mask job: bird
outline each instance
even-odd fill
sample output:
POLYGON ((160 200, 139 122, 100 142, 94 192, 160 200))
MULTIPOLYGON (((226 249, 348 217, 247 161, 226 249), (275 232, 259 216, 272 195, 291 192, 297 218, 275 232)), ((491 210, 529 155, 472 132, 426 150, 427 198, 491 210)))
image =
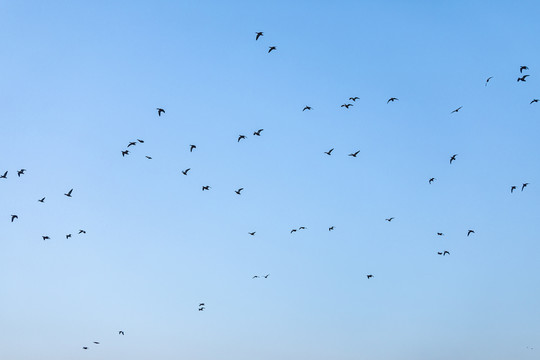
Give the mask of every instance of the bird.
POLYGON ((485 86, 487 86, 489 82, 493 77, 492 75, 491 77, 487 78, 485 84, 485 86))
POLYGON ((124 150, 126 151, 122 151, 122 155, 123 157, 127 155, 129 155, 129 150, 124 150))
POLYGON ((355 101, 361 99, 358 97, 350 97, 349 100, 355 101))
POLYGON ((521 74, 523 70, 528 70, 530 69, 526 66, 520 66, 520 72, 521 74))
POLYGON ((202 186, 202 191, 208 190, 212 187, 209 186, 202 186))
POLYGON ((158 116, 161 116, 162 113, 165 113, 165 110, 161 108, 156 108, 156 109, 158 112, 158 116))
POLYGON ((444 253, 441 252, 437 252, 438 255, 442 255, 444 253))
POLYGON ((248 232, 249 235, 254 236, 256 233, 257 232, 248 232))
POLYGON ((63 194, 68 197, 73 197, 71 196, 73 189, 72 189, 68 191, 68 193, 63 194))
POLYGON ((351 106, 353 106, 353 104, 342 104, 341 107, 345 107, 347 109, 351 106))
POLYGON ((430 184, 437 179, 433 177, 431 178, 430 178, 428 182, 430 183, 428 184, 430 184))
POLYGON ((86 234, 86 231, 81 229, 82 230, 79 230, 78 234, 86 234))
POLYGON ((332 231, 334 230, 334 226, 330 226, 332 227, 328 227, 330 228, 327 230, 332 231))
POLYGON ((120 335, 125 335, 124 331, 121 330, 117 333, 120 335))
POLYGON ((469 234, 473 234, 476 232, 473 230, 468 230, 467 236, 471 235, 469 234))
POLYGON ((306 105, 303 109, 302 111, 308 110, 312 110, 312 108, 311 107, 306 105))
POLYGON ((8 171, 5 171, 3 175, 0 176, 0 178, 6 179, 7 177, 8 171))
POLYGON ((270 274, 268 274, 262 277, 266 278, 264 279, 267 279, 268 278, 270 274))
POLYGON ((523 81, 521 82, 526 82, 526 78, 530 75, 525 75, 521 77, 518 77, 517 82, 523 81))
POLYGON ((67 234, 66 237, 66 239, 68 239, 72 237, 72 234, 67 234))
POLYGON ((385 219, 386 221, 390 222, 395 218, 393 217, 385 219))
POLYGON ((241 195, 241 191, 245 188, 240 188, 237 190, 235 190, 235 193, 239 195, 241 195))
POLYGON ((297 232, 297 229, 292 229, 290 232, 290 233, 297 232))
POLYGON ((256 275, 251 278, 253 279, 258 278, 260 277, 256 275))
POLYGON ((450 160, 450 164, 452 164, 452 162, 456 160, 456 156, 459 154, 455 154, 451 156, 450 160))
POLYGON ((393 97, 392 96, 389 100, 388 98, 387 105, 389 102, 393 102, 400 99, 393 97))
POLYGON ((263 33, 264 32, 256 32, 256 40, 257 40, 262 36, 264 36, 263 33))
POLYGON ((443 256, 448 255, 446 254, 450 255, 450 252, 448 251, 444 251, 443 254, 443 256))
POLYGON ((51 238, 48 236, 42 236, 42 238, 45 242, 45 240, 49 240, 51 238))
POLYGON ((329 151, 325 152, 324 153, 330 156, 332 152, 334 149, 334 148, 330 149, 329 151))
POLYGON ((444 234, 440 232, 438 232, 437 235, 439 236, 443 236, 444 234))
POLYGON ((134 142, 129 142, 128 146, 126 147, 134 146, 138 143, 134 142))
POLYGON ((148 159, 152 159, 152 157, 148 156, 144 156, 148 159))
POLYGON ((269 48, 268 53, 269 53, 274 50, 276 50, 276 47, 274 46, 269 46, 269 48))
POLYGON ((11 215, 11 222, 13 223, 15 219, 18 219, 18 216, 16 215, 11 215))
POLYGON ((262 131, 265 129, 260 129, 256 131, 253 133, 253 135, 258 136, 260 136, 262 131))
POLYGON ((301 230, 305 230, 307 228, 303 226, 302 226, 297 229, 301 230))
POLYGON ((463 107, 461 106, 459 107, 451 112, 451 113, 455 113, 459 112, 459 110, 463 107))
POLYGON ((358 153, 359 155, 360 150, 357 151, 353 153, 348 154, 348 156, 355 157, 357 157, 358 153))
POLYGON ((96 344, 100 344, 100 342, 95 341, 92 343, 96 344))
POLYGON ((370 274, 365 276, 367 276, 367 279, 373 278, 373 276, 374 275, 370 274))
POLYGON ((530 184, 528 183, 523 183, 522 186, 521 191, 523 191, 526 186, 530 184))
POLYGON ((199 306, 198 311, 204 311, 205 307, 200 307, 199 306))
POLYGON ((87 350, 89 348, 87 347, 82 347, 82 349, 87 350))
POLYGON ((39 198, 38 202, 44 203, 45 199, 45 197, 44 197, 40 199, 39 198))
POLYGON ((205 303, 201 303, 200 302, 199 307, 201 307, 205 306, 205 303))
POLYGON ((529 103, 531 104, 536 103, 540 101, 539 99, 534 99, 529 103))
POLYGON ((140 139, 138 139, 136 140, 140 143, 144 143, 144 140, 140 139))
POLYGON ((190 152, 194 151, 192 150, 195 149, 198 147, 195 145, 190 145, 190 152))
POLYGON ((244 135, 239 135, 237 142, 240 142, 240 140, 245 139, 246 139, 246 136, 244 135))
POLYGON ((25 173, 26 169, 21 169, 17 171, 17 173, 18 177, 19 177, 25 173))
POLYGON ((188 168, 184 170, 183 169, 182 174, 187 176, 187 174, 191 169, 192 168, 188 168))
POLYGON ((512 194, 515 189, 516 191, 516 186, 511 186, 511 192, 512 194))

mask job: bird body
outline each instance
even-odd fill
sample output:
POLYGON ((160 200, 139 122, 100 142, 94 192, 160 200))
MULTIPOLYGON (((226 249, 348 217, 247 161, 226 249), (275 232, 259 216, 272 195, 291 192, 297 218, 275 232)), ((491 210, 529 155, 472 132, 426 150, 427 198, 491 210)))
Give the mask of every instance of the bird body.
POLYGON ((367 279, 373 278, 373 276, 374 275, 370 274, 365 276, 367 276, 367 279))
POLYGON ((308 110, 312 110, 313 109, 309 106, 305 106, 302 111, 308 110))
POLYGON ((452 162, 456 160, 456 156, 459 154, 455 154, 451 156, 450 160, 450 164, 452 164, 452 162))
POLYGON ((491 77, 487 78, 485 84, 485 86, 487 86, 489 82, 493 77, 492 75, 491 77))
POLYGON ((358 97, 350 97, 349 100, 355 101, 361 99, 358 97))
POLYGON ((528 183, 523 183, 522 186, 521 191, 523 191, 525 187, 526 187, 530 184, 528 183))
POLYGON ((195 149, 198 147, 195 145, 190 145, 190 152, 194 151, 192 150, 195 149))
POLYGON ((0 178, 6 179, 7 177, 8 171, 5 171, 3 175, 0 176, 0 178))
POLYGON ((249 235, 254 236, 256 233, 257 232, 248 232, 249 235))
MULTIPOLYGON (((19 177, 25 173, 26 169, 21 169, 17 171, 17 173, 18 177, 19 177)), ((7 172, 6 173, 7 175, 7 172)))
POLYGON ((342 104, 341 107, 345 107, 347 109, 351 106, 355 106, 352 104, 342 104))
POLYGON ((521 82, 526 82, 526 78, 530 75, 525 75, 521 77, 518 77, 517 82, 523 81, 521 82))
POLYGON ((262 131, 265 129, 260 129, 256 131, 253 133, 253 135, 258 136, 260 136, 262 131))
POLYGON ((520 66, 520 72, 521 74, 523 70, 528 70, 530 69, 526 66, 520 66))
POLYGON ((239 195, 241 195, 241 191, 245 188, 240 188, 237 190, 235 190, 235 193, 239 195))
POLYGON ((540 101, 539 99, 534 99, 529 103, 531 104, 536 103, 540 101))
POLYGON ((15 219, 18 219, 18 216, 16 215, 11 215, 11 222, 13 223, 15 219))
POLYGON ((202 191, 208 190, 212 187, 209 186, 202 186, 202 191))
POLYGON ((69 190, 67 193, 63 194, 68 197, 72 197, 72 195, 71 195, 73 191, 73 189, 69 190))
POLYGON ((127 155, 129 155, 129 150, 124 150, 123 152, 122 150, 122 155, 123 157, 127 155))
POLYGON ((514 189, 515 191, 517 187, 515 186, 511 186, 511 193, 513 193, 514 189))
POLYGON ((44 203, 45 199, 45 197, 43 197, 43 198, 38 200, 38 202, 44 203))
POLYGON ((323 152, 326 154, 330 156, 332 152, 334 149, 333 147, 332 149, 328 150, 330 151, 323 152))
POLYGON ((359 155, 360 150, 357 151, 353 153, 348 154, 348 156, 355 157, 357 157, 358 153, 359 155))
POLYGON ((470 234, 474 234, 476 232, 473 230, 468 230, 467 236, 470 236, 470 234))
POLYGON ((395 218, 393 217, 385 219, 386 221, 390 222, 395 218))
POLYGON ((276 47, 274 46, 269 46, 268 54, 269 53, 272 51, 276 50, 276 47))
POLYGON ((240 142, 240 140, 245 139, 246 139, 246 136, 244 135, 239 135, 238 140, 237 138, 237 142, 240 142))
POLYGON ((256 32, 256 40, 257 40, 262 36, 264 36, 263 33, 264 32, 256 32))
POLYGON ((158 112, 158 116, 161 116, 162 113, 165 113, 165 110, 161 108, 156 108, 156 109, 158 112))
POLYGON ((387 104, 390 102, 398 101, 399 99, 394 97, 390 97, 392 98, 388 99, 387 104))
POLYGON ((187 176, 187 174, 191 169, 192 168, 188 168, 184 170, 183 169, 182 174, 187 176))
POLYGON ((461 106, 459 107, 451 112, 451 113, 455 113, 459 112, 459 110, 463 107, 461 106))
POLYGON ((429 182, 430 185, 434 180, 435 182, 436 178, 430 178, 428 182, 429 182))

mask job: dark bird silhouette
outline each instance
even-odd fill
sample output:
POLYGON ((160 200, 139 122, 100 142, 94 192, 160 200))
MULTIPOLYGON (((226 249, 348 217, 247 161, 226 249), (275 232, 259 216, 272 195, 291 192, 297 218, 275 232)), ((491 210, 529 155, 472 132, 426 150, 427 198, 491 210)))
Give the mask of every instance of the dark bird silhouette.
POLYGON ((89 348, 87 347, 82 347, 82 349, 87 350, 89 348))
POLYGON ((521 74, 523 70, 528 70, 530 69, 526 66, 520 66, 520 72, 521 74))
POLYGON ((526 78, 530 75, 525 75, 521 77, 518 77, 517 82, 523 81, 521 82, 526 82, 526 78))
POLYGON ((161 116, 162 113, 165 113, 165 110, 161 108, 156 108, 156 109, 158 112, 158 116, 161 116))
POLYGON ((138 139, 136 140, 140 143, 144 143, 144 140, 140 139, 138 139))
POLYGON ((530 184, 528 183, 523 183, 522 186, 521 191, 523 191, 526 186, 530 184))
POLYGON ((361 99, 358 97, 350 97, 349 100, 355 101, 361 99))
POLYGON ((276 50, 276 47, 274 46, 270 46, 268 52, 269 53, 274 50, 276 50))
POLYGON ((387 104, 390 102, 398 101, 400 99, 393 97, 389 99, 388 98, 387 104))
POLYGON ((237 190, 235 190, 235 193, 239 195, 241 195, 241 191, 245 188, 240 188, 237 190))
POLYGON ((127 155, 129 155, 129 150, 124 150, 126 151, 122 151, 122 155, 123 157, 127 155))
POLYGON ((256 40, 257 40, 262 36, 264 36, 263 33, 264 32, 256 32, 256 40))
POLYGON ((8 171, 5 171, 3 175, 0 176, 0 178, 6 179, 7 177, 8 171))
POLYGON ((100 342, 93 341, 95 342, 92 343, 96 344, 100 344, 100 342))
POLYGON ((515 189, 516 191, 516 186, 511 186, 511 192, 512 194, 515 189))
POLYGON ((456 156, 459 154, 455 154, 451 156, 450 160, 450 164, 452 164, 452 162, 456 160, 456 156))
POLYGON ((201 303, 200 302, 199 307, 201 307, 205 306, 205 303, 201 303))
POLYGON ((444 253, 441 252, 437 252, 438 255, 442 255, 444 253))
POLYGON ((22 169, 18 171, 17 172, 18 177, 19 177, 25 173, 26 169, 22 169))
POLYGON ((438 232, 437 234, 438 236, 442 236, 445 234, 438 232))
POLYGON ((134 146, 138 143, 134 142, 129 142, 128 146, 126 147, 134 146))
POLYGON ((461 106, 459 107, 451 112, 451 113, 455 113, 459 112, 459 110, 463 107, 461 106))
POLYGON ((353 153, 348 154, 348 156, 355 157, 357 157, 358 153, 359 155, 360 150, 357 151, 353 153))
POLYGON ((187 174, 191 169, 192 168, 188 168, 182 171, 183 176, 184 175, 188 175, 187 174))
POLYGON ((352 104, 342 104, 341 107, 345 107, 347 109, 351 106, 355 106, 352 104))
POLYGON ((302 111, 308 110, 312 110, 313 109, 309 106, 305 106, 302 111))
POLYGON ((265 129, 260 129, 256 131, 253 133, 253 135, 258 136, 260 136, 262 131, 265 129))
POLYGON ((144 156, 148 159, 152 159, 152 157, 148 156, 144 156))
POLYGON ((246 139, 246 136, 244 135, 239 135, 237 142, 240 142, 240 140, 245 139, 246 139))
POLYGON ((208 190, 212 187, 209 186, 202 186, 202 191, 208 190))
POLYGON ((42 238, 45 242, 45 240, 49 240, 51 238, 48 236, 42 236, 42 238))
POLYGON ((121 335, 125 335, 124 331, 119 331, 118 334, 121 335))
POLYGON ((303 226, 302 226, 297 229, 301 230, 305 230, 307 228, 303 226))
POLYGON ((471 235, 469 234, 473 234, 476 232, 473 230, 468 230, 467 236, 471 235))
POLYGON ((72 237, 72 234, 67 234, 66 237, 66 239, 68 239, 72 237))
POLYGON ((204 311, 205 307, 200 307, 199 306, 198 311, 204 311))
POLYGON ((385 219, 386 221, 390 222, 395 218, 393 217, 385 219))
POLYGON ((68 193, 63 194, 68 197, 73 197, 71 195, 73 191, 73 189, 72 189, 68 191, 68 193))
POLYGON ((11 222, 13 223, 14 220, 19 218, 18 217, 17 215, 11 215, 11 222))
POLYGON ((330 228, 327 230, 332 231, 334 230, 334 226, 330 226, 332 227, 328 227, 330 228))
POLYGON ((256 275, 251 278, 253 279, 258 278, 260 277, 256 275))
POLYGON ((262 277, 266 278, 264 279, 267 279, 268 278, 270 274, 268 274, 262 277))
POLYGON ((249 235, 254 236, 256 233, 257 232, 248 232, 249 235))
POLYGON ((324 153, 330 156, 332 152, 334 149, 334 148, 330 149, 329 151, 325 152, 324 153))
POLYGON ((38 200, 38 202, 44 203, 45 199, 45 197, 43 197, 43 198, 38 200))
POLYGON ((485 84, 485 86, 487 86, 489 82, 493 77, 492 75, 491 77, 487 78, 485 84))
POLYGON ((429 182, 430 185, 434 180, 435 182, 436 178, 430 178, 428 182, 429 182))
POLYGON ((79 230, 78 234, 86 234, 86 231, 81 229, 82 230, 79 230))
POLYGON ((292 229, 290 232, 290 233, 297 232, 297 229, 292 229))
POLYGON ((367 276, 367 279, 373 278, 373 275, 370 274, 365 276, 367 276))
POLYGON ((534 99, 529 103, 531 104, 536 103, 540 101, 539 99, 534 99))
POLYGON ((190 152, 194 151, 192 150, 195 149, 198 147, 195 145, 190 145, 190 152))
POLYGON ((450 252, 448 251, 444 251, 443 254, 443 256, 448 255, 450 255, 450 252))

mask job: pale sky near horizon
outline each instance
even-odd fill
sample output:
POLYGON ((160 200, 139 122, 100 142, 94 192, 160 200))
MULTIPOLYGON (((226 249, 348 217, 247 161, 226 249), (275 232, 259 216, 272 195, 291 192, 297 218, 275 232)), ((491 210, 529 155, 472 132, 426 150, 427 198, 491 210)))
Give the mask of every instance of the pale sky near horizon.
POLYGON ((540 192, 540 103, 529 103, 540 96, 539 2, 488 1, 277 1, 0 1, 0 175, 8 171, 7 179, 0 179, 0 359, 21 360, 123 359, 266 360, 276 359, 467 360, 538 359, 540 348, 539 214, 540 192), (125 158, 120 153, 135 139, 142 139, 125 158), (349 110, 339 107, 355 96, 360 97, 349 110), (515 81, 523 74, 530 74, 525 83, 515 81), (308 227, 291 235, 291 228, 308 227), (167 111, 158 118, 156 107, 167 111), (255 31, 265 35, 255 42, 255 31), (361 150, 356 159, 346 155, 361 150), (73 198, 62 195, 73 188, 73 198), (260 138, 251 134, 262 127, 260 138), (450 256, 436 255, 448 249, 450 256))

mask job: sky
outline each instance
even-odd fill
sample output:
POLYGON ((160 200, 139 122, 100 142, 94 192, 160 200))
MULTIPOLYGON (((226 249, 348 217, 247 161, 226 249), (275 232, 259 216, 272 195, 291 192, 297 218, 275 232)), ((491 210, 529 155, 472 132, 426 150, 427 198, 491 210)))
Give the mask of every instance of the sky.
POLYGON ((119 359, 368 359, 378 360, 537 359, 540 348, 539 224, 540 178, 538 138, 540 103, 528 104, 540 96, 539 3, 532 1, 267 1, 22 1, 0 1, 0 174, 9 171, 0 184, 0 358, 16 360, 119 359), (517 82, 522 64, 529 67, 527 82, 517 82), (143 139, 123 158, 120 152, 135 139, 143 139), (359 97, 348 110, 339 106, 355 96, 359 97), (62 195, 73 188, 72 199, 62 195), (356 159, 347 155, 360 149, 356 159), (167 111, 158 117, 156 107, 167 111), (302 225, 308 229, 289 233, 302 225), (265 32, 256 42, 256 31, 265 32))

